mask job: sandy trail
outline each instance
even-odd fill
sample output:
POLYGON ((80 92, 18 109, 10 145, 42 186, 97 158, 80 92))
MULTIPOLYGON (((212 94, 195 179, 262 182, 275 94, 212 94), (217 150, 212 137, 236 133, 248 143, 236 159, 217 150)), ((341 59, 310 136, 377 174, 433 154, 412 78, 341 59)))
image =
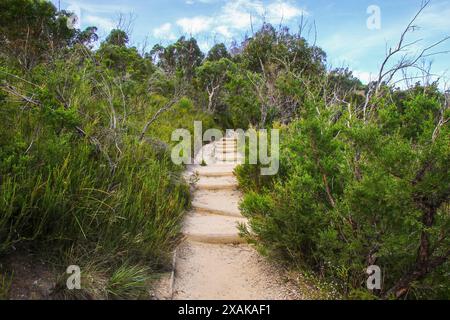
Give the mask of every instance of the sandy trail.
POLYGON ((247 245, 239 235, 238 224, 247 222, 238 209, 238 204, 241 196, 237 188, 237 181, 233 174, 234 169, 242 159, 236 152, 236 141, 232 138, 226 138, 215 143, 205 146, 203 150, 207 166, 198 166, 191 168, 190 173, 199 175, 194 195, 193 210, 186 218, 183 230, 185 240, 177 251, 173 287, 173 299, 214 300, 267 300, 300 299, 301 297, 294 287, 286 283, 278 270, 262 258, 254 249, 247 245))

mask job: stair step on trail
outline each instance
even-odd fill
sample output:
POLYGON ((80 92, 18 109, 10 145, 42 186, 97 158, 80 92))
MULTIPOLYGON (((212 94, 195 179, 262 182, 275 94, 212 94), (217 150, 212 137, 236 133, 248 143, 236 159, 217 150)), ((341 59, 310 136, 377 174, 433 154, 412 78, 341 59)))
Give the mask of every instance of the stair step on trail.
POLYGON ((236 154, 236 149, 217 149, 215 150, 216 152, 215 151, 216 156, 218 154, 236 154))
POLYGON ((183 235, 190 241, 213 244, 235 244, 246 243, 239 235, 238 224, 241 223, 245 224, 248 221, 244 218, 230 217, 204 214, 195 211, 189 214, 185 220, 183 228, 183 235))
POLYGON ((218 145, 215 147, 215 151, 218 152, 222 152, 227 151, 232 152, 236 152, 238 147, 237 145, 218 145))
POLYGON ((215 150, 215 154, 225 153, 227 154, 232 153, 236 154, 237 152, 237 147, 233 148, 234 147, 228 147, 224 148, 216 148, 215 150))
POLYGON ((216 153, 216 159, 219 161, 233 162, 238 161, 238 162, 243 160, 243 157, 239 155, 233 154, 227 154, 225 155, 221 154, 217 155, 216 153))
POLYGON ((289 295, 284 285, 275 282, 276 278, 274 270, 267 267, 255 250, 247 245, 245 240, 239 235, 239 224, 248 225, 248 220, 241 215, 239 208, 239 204, 241 197, 234 171, 238 164, 242 162, 243 158, 238 151, 236 138, 226 138, 204 147, 208 166, 197 165, 189 169, 189 175, 197 174, 198 179, 193 195, 192 210, 185 218, 182 229, 185 240, 177 250, 172 295, 172 299, 181 299, 260 300, 287 299, 289 295))
POLYGON ((221 176, 223 177, 200 177, 200 178, 196 185, 196 189, 201 190, 233 190, 237 189, 238 183, 237 185, 237 181, 234 177, 224 176, 226 177, 221 176))
POLYGON ((242 164, 244 162, 240 160, 234 161, 222 161, 216 160, 216 163, 215 161, 214 165, 223 166, 227 166, 232 164, 233 165, 237 166, 242 164))
POLYGON ((194 209, 198 212, 205 213, 235 217, 242 217, 239 209, 240 193, 239 191, 232 191, 228 190, 224 191, 208 191, 210 190, 200 191, 200 190, 196 192, 192 205, 194 209))
POLYGON ((227 166, 216 167, 218 166, 213 166, 209 167, 207 166, 200 169, 196 170, 197 174, 201 177, 232 177, 234 176, 234 172, 235 166, 230 164, 227 168, 227 166))
POLYGON ((219 142, 216 144, 216 148, 219 147, 225 148, 226 147, 230 147, 232 148, 237 146, 237 142, 235 141, 233 142, 219 142))

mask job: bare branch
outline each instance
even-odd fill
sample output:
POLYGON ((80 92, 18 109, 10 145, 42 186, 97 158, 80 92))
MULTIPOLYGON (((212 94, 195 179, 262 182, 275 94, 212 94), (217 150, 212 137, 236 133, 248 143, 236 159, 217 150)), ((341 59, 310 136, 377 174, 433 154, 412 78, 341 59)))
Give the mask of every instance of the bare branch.
POLYGON ((173 98, 157 111, 152 117, 145 125, 142 131, 140 136, 139 141, 143 141, 148 130, 151 125, 158 119, 160 115, 167 111, 172 107, 179 101, 180 97, 180 96, 176 94, 174 98, 173 98))

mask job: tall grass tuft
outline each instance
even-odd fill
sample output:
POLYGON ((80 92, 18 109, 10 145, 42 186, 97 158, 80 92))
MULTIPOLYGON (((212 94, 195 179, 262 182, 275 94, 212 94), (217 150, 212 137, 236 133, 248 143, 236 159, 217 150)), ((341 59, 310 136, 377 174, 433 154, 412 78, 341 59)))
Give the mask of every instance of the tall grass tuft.
POLYGON ((40 66, 27 75, 37 86, 0 74, 0 81, 7 81, 26 95, 31 94, 38 103, 25 106, 12 95, 5 95, 0 102, 0 115, 2 119, 0 126, 0 257, 21 246, 25 246, 51 260, 64 276, 55 290, 55 296, 74 298, 138 298, 144 293, 143 288, 153 276, 170 263, 170 254, 180 239, 180 227, 184 214, 190 203, 189 187, 181 175, 183 167, 174 165, 170 158, 171 132, 178 128, 192 128, 195 119, 205 120, 204 125, 211 126, 213 119, 197 110, 188 98, 181 99, 149 128, 146 139, 139 141, 139 136, 144 125, 170 97, 149 92, 145 82, 129 81, 125 85, 121 77, 90 63, 75 49, 67 59, 40 66), (65 291, 64 284, 65 270, 70 265, 81 266, 84 289, 77 293, 65 291), (71 107, 65 105, 57 92, 61 83, 65 84, 65 96, 71 107))
POLYGON ((0 273, 0 300, 8 300, 10 297, 10 293, 13 276, 12 275, 4 274, 0 273))

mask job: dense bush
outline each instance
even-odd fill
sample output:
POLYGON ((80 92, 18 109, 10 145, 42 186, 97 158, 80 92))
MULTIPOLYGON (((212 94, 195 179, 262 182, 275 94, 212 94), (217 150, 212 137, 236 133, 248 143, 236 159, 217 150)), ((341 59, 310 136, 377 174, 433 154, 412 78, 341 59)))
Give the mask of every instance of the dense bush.
MULTIPOLYGON (((135 48, 126 46, 125 34, 116 29, 95 53, 86 44, 85 37, 96 39, 94 27, 84 32, 65 30, 65 15, 58 15, 50 3, 37 1, 24 1, 28 6, 23 9, 33 17, 40 17, 46 36, 31 34, 31 43, 41 46, 50 45, 47 38, 60 41, 61 47, 52 52, 29 52, 33 62, 23 65, 22 55, 9 52, 21 52, 20 39, 22 30, 15 32, 10 28, 22 29, 38 22, 27 20, 21 25, 3 22, 1 39, 9 45, 0 51, 0 112, 2 120, 0 127, 0 257, 25 248, 51 261, 57 272, 63 274, 68 265, 80 265, 82 272, 83 290, 75 293, 64 291, 64 278, 54 294, 60 297, 75 298, 135 298, 148 296, 149 279, 169 265, 171 252, 180 240, 180 227, 185 211, 190 207, 190 195, 188 186, 181 175, 183 167, 174 165, 170 158, 171 135, 173 130, 180 128, 192 129, 195 120, 202 120, 206 129, 214 125, 212 116, 204 113, 189 99, 178 78, 159 71, 149 58, 142 57, 135 48), (143 127, 157 114, 159 115, 143 133, 143 127)), ((9 4, 1 14, 11 20, 16 14, 16 5, 9 4)), ((0 278, 5 287, 10 276, 5 275, 0 278)))
MULTIPOLYGON (((171 162, 169 149, 161 148, 154 141, 162 140, 169 144, 170 132, 179 126, 191 127, 196 115, 189 100, 174 106, 173 111, 161 118, 159 130, 150 130, 149 135, 154 140, 138 141, 138 137, 146 118, 152 115, 166 98, 162 97, 137 97, 138 104, 127 110, 117 110, 117 129, 112 129, 107 98, 95 96, 91 90, 96 87, 94 71, 99 71, 88 67, 84 70, 89 77, 77 80, 77 69, 70 75, 71 70, 64 65, 64 70, 46 68, 47 74, 43 79, 39 88, 25 87, 17 80, 17 90, 33 90, 34 104, 24 105, 22 101, 7 99, 2 105, 1 151, 0 174, 1 178, 0 233, 0 253, 5 254, 13 248, 28 244, 40 252, 44 248, 57 256, 55 263, 62 264, 61 257, 67 256, 66 265, 77 264, 84 268, 94 257, 110 268, 110 273, 126 264, 133 268, 136 263, 143 264, 157 270, 166 263, 167 256, 179 237, 179 227, 184 211, 189 205, 189 190, 180 177, 182 167, 175 167, 171 162), (70 105, 69 109, 54 95, 58 90, 58 84, 64 81, 72 82, 65 88, 70 105)), ((123 105, 118 95, 110 102, 118 108, 123 105)), ((39 81, 41 71, 37 68, 32 81, 39 81)), ((119 93, 118 88, 108 86, 115 93, 119 93)), ((137 99, 127 95, 126 100, 137 99)))
MULTIPOLYGON (((251 220, 251 232, 247 232, 247 236, 266 250, 295 264, 308 266, 337 283, 349 297, 359 297, 367 279, 366 268, 371 265, 381 266, 383 273, 382 291, 374 293, 381 297, 407 297, 411 298, 450 297, 448 250, 450 243, 446 235, 450 229, 449 202, 449 184, 450 137, 448 126, 443 126, 438 133, 434 131, 441 118, 443 96, 436 90, 425 94, 419 87, 406 93, 401 101, 381 100, 376 103, 377 113, 369 122, 356 118, 344 111, 335 122, 329 120, 332 116, 325 106, 305 108, 300 119, 293 122, 281 134, 281 164, 284 168, 273 184, 251 187, 241 205, 243 211, 251 220)), ((237 170, 238 177, 246 190, 255 179, 249 165, 237 170)))
MULTIPOLYGON (((148 279, 165 267, 169 253, 177 243, 183 213, 190 203, 188 186, 181 176, 182 168, 169 160, 172 130, 182 128, 193 130, 194 121, 203 121, 203 128, 281 128, 281 167, 277 176, 260 176, 260 166, 243 165, 237 168, 236 175, 245 194, 241 207, 252 227, 243 234, 263 251, 293 265, 307 267, 336 283, 348 298, 414 298, 450 297, 449 278, 449 160, 448 94, 437 89, 438 84, 418 85, 407 90, 396 90, 382 79, 364 86, 348 69, 327 70, 326 53, 287 28, 263 24, 257 32, 240 43, 234 43, 230 51, 222 44, 216 44, 207 55, 201 51, 196 39, 183 37, 166 47, 157 44, 150 52, 143 53, 128 44, 130 35, 117 28, 98 46, 93 45, 98 39, 94 25, 82 31, 67 28, 68 12, 60 12, 48 1, 26 0, 5 0, 0 3, 0 214, 0 259, 15 250, 26 248, 50 259, 61 274, 68 265, 76 264, 82 267, 84 290, 75 296, 58 287, 55 293, 68 298, 137 298, 146 293, 148 279), (376 264, 383 269, 383 289, 373 292, 365 290, 366 267, 376 264)), ((7 296, 12 276, 0 274, 0 298, 7 296)))

